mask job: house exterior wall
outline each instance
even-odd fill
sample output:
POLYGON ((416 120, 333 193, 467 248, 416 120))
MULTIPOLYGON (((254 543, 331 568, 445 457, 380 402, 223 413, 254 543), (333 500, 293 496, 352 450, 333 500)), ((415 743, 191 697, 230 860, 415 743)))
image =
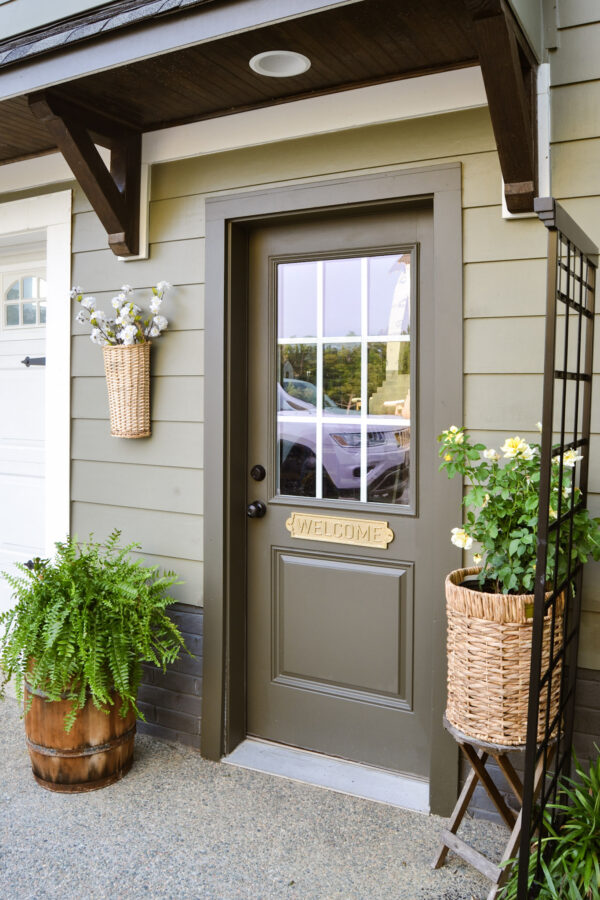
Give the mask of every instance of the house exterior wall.
MULTIPOLYGON (((536 218, 502 219, 500 170, 487 108, 444 115, 375 126, 191 158, 153 167, 150 213, 150 259, 120 263, 106 247, 106 236, 83 194, 75 189, 73 230, 73 282, 106 304, 124 281, 139 289, 165 278, 175 286, 164 308, 171 328, 153 347, 153 438, 148 441, 120 441, 110 437, 101 356, 81 327, 73 325, 72 363, 72 532, 102 537, 115 526, 123 529, 124 540, 138 540, 147 561, 175 570, 184 582, 174 592, 180 614, 202 607, 203 475, 204 398, 203 394, 204 300, 204 199, 208 194, 420 164, 460 161, 463 167, 464 321, 464 423, 476 437, 497 447, 507 433, 519 432, 524 438, 536 439, 535 422, 540 418, 544 328, 546 231, 536 218)), ((189 716, 197 719, 197 704, 180 699, 177 680, 161 684, 157 673, 151 677, 158 693, 145 688, 143 701, 153 729, 164 727, 170 736, 185 735, 196 745, 198 738, 189 716), (167 714, 170 705, 177 707, 179 718, 167 714)), ((600 669, 600 657, 594 635, 600 624, 600 602, 595 587, 600 573, 590 566, 587 583, 581 664, 588 670, 600 669)), ((554 176, 566 206, 578 202, 578 166, 570 179, 561 160, 564 142, 556 140, 562 118, 555 116, 554 176)), ((600 458, 596 459, 600 424, 595 403, 593 427, 596 452, 592 457, 591 508, 600 507, 600 458)), ((201 616, 194 617, 197 650, 200 646, 201 616)), ((583 223, 598 240, 592 226, 593 213, 583 223)), ((562 100, 563 116, 571 115, 569 103, 562 100)), ((570 141, 576 154, 584 141, 570 141)), ((198 666, 187 674, 200 679, 198 666)), ((582 220, 581 209, 569 209, 582 220)))

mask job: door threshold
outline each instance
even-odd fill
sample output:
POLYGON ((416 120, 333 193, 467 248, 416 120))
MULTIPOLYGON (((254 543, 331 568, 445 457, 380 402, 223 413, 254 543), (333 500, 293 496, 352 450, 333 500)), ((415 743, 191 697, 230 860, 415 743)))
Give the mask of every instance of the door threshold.
POLYGON ((429 784, 428 780, 389 771, 255 738, 246 738, 221 762, 329 789, 338 792, 418 812, 429 813, 429 784))

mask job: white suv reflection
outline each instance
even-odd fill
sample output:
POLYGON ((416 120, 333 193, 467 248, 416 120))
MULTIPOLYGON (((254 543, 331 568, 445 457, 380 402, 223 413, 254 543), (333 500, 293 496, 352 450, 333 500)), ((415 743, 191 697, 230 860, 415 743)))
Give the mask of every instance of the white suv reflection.
MULTIPOLYGON (((283 386, 278 384, 278 428, 280 471, 279 494, 315 497, 316 439, 316 424, 305 419, 316 415, 316 385, 297 379, 283 379, 283 386)), ((394 415, 368 416, 367 425, 367 499, 376 502, 408 504, 409 500, 409 466, 410 420, 394 415)), ((360 414, 357 410, 348 410, 338 407, 331 398, 323 394, 323 497, 360 500, 360 451, 361 447, 360 414), (326 417, 335 415, 336 422, 328 422, 326 417)))

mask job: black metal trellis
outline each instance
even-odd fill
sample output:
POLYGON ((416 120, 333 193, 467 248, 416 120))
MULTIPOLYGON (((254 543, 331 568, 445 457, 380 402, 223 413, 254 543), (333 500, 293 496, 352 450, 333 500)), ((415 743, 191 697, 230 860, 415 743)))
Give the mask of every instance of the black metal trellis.
POLYGON ((546 834, 548 817, 557 826, 556 811, 550 807, 556 800, 560 776, 570 774, 581 605, 583 563, 572 555, 574 515, 587 504, 592 375, 595 286, 598 249, 553 198, 538 198, 534 209, 548 229, 548 265, 538 537, 528 727, 523 792, 521 848, 519 857, 518 900, 536 896, 535 889, 529 890, 528 882, 533 866, 537 883, 541 876, 541 838, 546 834), (544 619, 551 622, 550 653, 542 654, 544 619), (568 551, 566 571, 558 573, 558 547, 566 544, 568 551), (558 710, 551 713, 550 697, 560 687, 558 710), (543 773, 538 796, 534 796, 535 773, 541 768, 543 773), (557 495, 552 497, 551 480, 553 468, 558 477, 557 495), (547 701, 541 723, 540 701, 545 694, 547 701), (583 458, 571 467, 570 451, 583 458), (557 626, 562 618, 563 638, 561 643, 557 626), (547 584, 553 588, 547 597, 547 584), (551 569, 546 581, 547 564, 551 569))

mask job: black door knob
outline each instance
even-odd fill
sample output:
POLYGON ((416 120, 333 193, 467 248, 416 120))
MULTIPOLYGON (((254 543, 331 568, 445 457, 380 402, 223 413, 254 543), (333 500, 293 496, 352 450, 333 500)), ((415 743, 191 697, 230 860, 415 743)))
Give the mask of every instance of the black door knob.
POLYGON ((259 464, 252 467, 250 471, 250 476, 256 481, 261 481, 265 479, 266 473, 266 469, 261 465, 259 464))
POLYGON ((266 514, 267 508, 265 504, 259 500, 253 502, 248 505, 247 510, 247 516, 250 518, 262 518, 266 514))

